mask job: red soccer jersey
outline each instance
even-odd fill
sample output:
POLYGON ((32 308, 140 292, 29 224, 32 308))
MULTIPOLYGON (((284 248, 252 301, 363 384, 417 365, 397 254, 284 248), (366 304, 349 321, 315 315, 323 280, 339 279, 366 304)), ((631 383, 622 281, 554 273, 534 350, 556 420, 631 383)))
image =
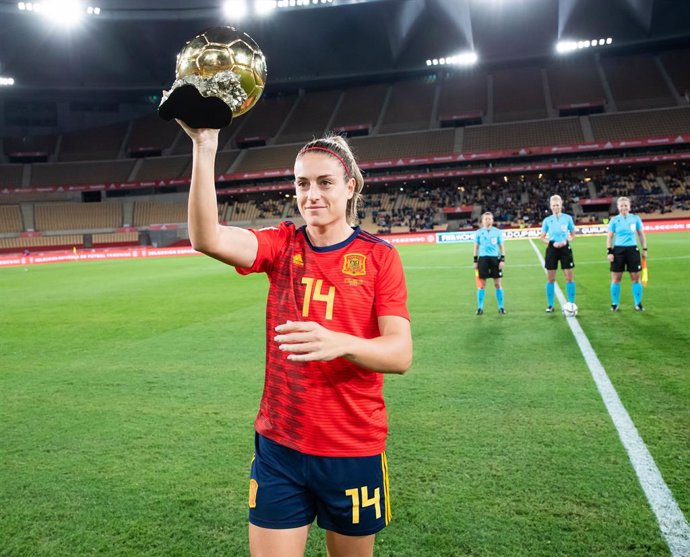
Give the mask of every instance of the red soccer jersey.
POLYGON ((274 340, 276 326, 287 321, 314 321, 331 330, 365 338, 380 337, 377 317, 391 315, 410 319, 406 306, 407 292, 400 258, 393 246, 357 227, 348 239, 334 246, 318 247, 311 245, 304 226, 297 230, 292 222, 283 222, 279 226, 253 231, 258 240, 257 258, 251 268, 236 268, 240 274, 267 272, 270 283, 266 315, 266 366, 264 390, 255 425, 257 432, 278 443, 307 454, 322 456, 372 456, 384 451, 387 432, 387 415, 382 393, 383 374, 363 368, 341 357, 331 361, 291 362, 274 340))

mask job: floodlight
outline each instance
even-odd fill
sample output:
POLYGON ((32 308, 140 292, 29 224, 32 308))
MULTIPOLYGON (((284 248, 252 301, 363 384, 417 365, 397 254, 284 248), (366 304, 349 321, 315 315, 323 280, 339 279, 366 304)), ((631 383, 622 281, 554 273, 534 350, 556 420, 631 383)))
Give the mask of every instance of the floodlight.
POLYGON ((79 23, 86 13, 82 6, 77 1, 69 0, 53 0, 34 4, 34 11, 38 11, 55 23, 65 26, 73 26, 79 23))
POLYGON ((274 10, 278 7, 278 3, 274 0, 256 0, 255 6, 255 10, 258 15, 266 15, 274 10))
POLYGON ((227 19, 237 21, 244 19, 248 13, 248 9, 247 0, 225 0, 225 2, 223 5, 223 11, 227 19))
POLYGON ((11 86, 15 84, 15 82, 14 78, 10 77, 6 77, 0 76, 0 86, 11 86))
POLYGON ((478 57, 477 53, 473 51, 468 52, 460 53, 454 57, 456 60, 455 64, 468 65, 472 65, 477 63, 478 57))
POLYGON ((556 50, 559 54, 563 54, 574 51, 578 48, 578 44, 574 41, 559 41, 556 45, 556 50))

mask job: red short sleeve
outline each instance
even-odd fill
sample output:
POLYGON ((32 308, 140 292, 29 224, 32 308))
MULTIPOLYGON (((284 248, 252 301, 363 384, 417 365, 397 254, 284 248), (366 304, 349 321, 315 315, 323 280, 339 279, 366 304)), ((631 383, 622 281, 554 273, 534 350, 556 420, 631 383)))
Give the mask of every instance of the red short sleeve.
POLYGON ((235 267, 236 271, 241 275, 245 275, 262 272, 269 273, 277 256, 281 253, 283 247, 294 232, 294 224, 288 221, 280 223, 276 228, 275 226, 258 229, 249 229, 256 237, 258 241, 258 247, 255 261, 251 267, 235 267))
POLYGON ((393 315, 403 317, 409 320, 410 318, 406 303, 407 301, 407 289, 401 260, 399 255, 395 248, 388 248, 388 252, 383 260, 377 277, 375 299, 376 315, 381 316, 393 315))

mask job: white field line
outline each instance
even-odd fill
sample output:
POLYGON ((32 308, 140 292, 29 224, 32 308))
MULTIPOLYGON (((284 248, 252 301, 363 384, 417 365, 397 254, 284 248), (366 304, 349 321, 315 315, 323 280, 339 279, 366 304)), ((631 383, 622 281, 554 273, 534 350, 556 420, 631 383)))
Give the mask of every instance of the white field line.
MULTIPOLYGON (((608 412, 615 426, 643 490, 653 511, 673 557, 690 557, 690 526, 661 475, 656 464, 619 397, 600 361, 576 318, 567 318, 566 320, 577 342, 608 412)), ((565 297, 556 283, 556 294, 561 307, 565 302, 565 297)), ((543 267, 545 261, 535 243, 529 240, 543 267)))

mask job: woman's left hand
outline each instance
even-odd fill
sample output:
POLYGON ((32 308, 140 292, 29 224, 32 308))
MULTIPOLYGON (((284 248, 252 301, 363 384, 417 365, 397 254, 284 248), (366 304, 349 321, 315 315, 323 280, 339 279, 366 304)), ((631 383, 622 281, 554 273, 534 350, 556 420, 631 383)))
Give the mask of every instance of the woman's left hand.
POLYGON ((278 334, 273 339, 278 343, 280 351, 289 352, 287 359, 291 361, 329 361, 344 355, 344 341, 347 335, 332 331, 315 322, 297 322, 289 321, 274 328, 278 334))

